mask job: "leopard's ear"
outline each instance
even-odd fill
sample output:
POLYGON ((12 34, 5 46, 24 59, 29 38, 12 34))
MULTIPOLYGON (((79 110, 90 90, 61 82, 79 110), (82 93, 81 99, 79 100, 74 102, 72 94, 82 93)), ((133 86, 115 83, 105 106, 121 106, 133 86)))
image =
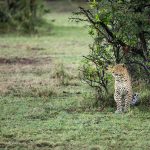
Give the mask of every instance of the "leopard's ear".
POLYGON ((113 68, 113 66, 108 65, 106 68, 106 72, 111 72, 113 68))
POLYGON ((126 67, 125 64, 123 64, 121 65, 125 68, 126 67))

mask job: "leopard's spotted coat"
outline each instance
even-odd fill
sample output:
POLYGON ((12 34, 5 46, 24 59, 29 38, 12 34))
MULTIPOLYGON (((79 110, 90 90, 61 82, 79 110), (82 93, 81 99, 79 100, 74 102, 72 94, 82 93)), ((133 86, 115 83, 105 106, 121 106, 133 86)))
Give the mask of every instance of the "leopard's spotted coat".
POLYGON ((120 113, 129 111, 131 100, 132 102, 132 95, 133 95, 132 91, 131 80, 127 69, 125 65, 123 64, 116 64, 118 65, 113 66, 115 67, 109 68, 110 73, 111 72, 115 79, 115 89, 114 98, 116 102, 117 106, 117 108, 116 113, 120 113))

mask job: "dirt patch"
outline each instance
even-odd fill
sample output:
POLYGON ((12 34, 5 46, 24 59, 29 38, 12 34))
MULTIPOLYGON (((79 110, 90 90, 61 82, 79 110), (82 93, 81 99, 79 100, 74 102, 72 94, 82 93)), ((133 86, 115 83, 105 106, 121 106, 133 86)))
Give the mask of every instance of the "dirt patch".
POLYGON ((18 49, 22 49, 33 50, 37 50, 37 51, 41 50, 45 50, 45 48, 36 46, 37 47, 33 47, 29 45, 20 45, 22 44, 13 46, 7 45, 0 45, 0 48, 7 49, 13 48, 18 49))
POLYGON ((12 134, 8 134, 4 135, 6 134, 2 135, 6 138, 13 138, 15 136, 12 134))
POLYGON ((52 149, 53 145, 47 142, 40 142, 42 143, 37 143, 36 146, 39 147, 51 147, 52 149))
POLYGON ((0 148, 4 148, 7 147, 7 144, 3 143, 0 143, 0 148))
POLYGON ((32 50, 36 51, 45 50, 44 48, 38 47, 28 47, 28 50, 32 50))
POLYGON ((26 65, 31 64, 44 63, 42 62, 46 63, 44 62, 50 62, 51 60, 51 58, 50 57, 36 58, 22 58, 18 57, 8 58, 4 58, 0 57, 0 64, 22 64, 26 65))
POLYGON ((9 58, 11 59, 4 58, 0 58, 0 64, 33 64, 37 63, 37 60, 26 58, 21 58, 15 57, 17 58, 9 58))
POLYGON ((65 146, 63 143, 50 143, 46 141, 42 141, 38 143, 35 145, 35 146, 42 149, 43 148, 52 149, 56 149, 54 148, 59 147, 60 149, 60 146, 63 150, 65 146))

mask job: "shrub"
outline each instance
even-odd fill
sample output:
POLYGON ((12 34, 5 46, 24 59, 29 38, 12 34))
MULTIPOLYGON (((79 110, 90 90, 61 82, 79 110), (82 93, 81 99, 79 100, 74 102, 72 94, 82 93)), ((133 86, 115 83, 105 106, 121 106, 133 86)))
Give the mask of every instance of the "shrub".
POLYGON ((7 1, 3 1, 2 5, 0 8, 0 22, 1 24, 6 23, 9 25, 9 28, 12 28, 19 31, 28 32, 35 32, 36 30, 35 28, 38 23, 38 22, 41 18, 41 14, 43 13, 44 4, 43 6, 42 0, 19 0, 21 1, 15 0, 11 0, 7 1))
POLYGON ((125 0, 125 1, 120 0, 114 1, 101 0, 101 1, 95 0, 89 2, 90 8, 86 9, 81 7, 79 12, 74 14, 79 16, 74 18, 77 21, 84 21, 88 22, 89 26, 89 33, 94 40, 93 44, 89 46, 91 50, 87 56, 84 56, 83 66, 81 67, 82 73, 82 79, 97 90, 101 98, 102 96, 101 102, 105 95, 111 93, 112 88, 110 88, 112 79, 106 70, 108 65, 114 65, 120 63, 125 63, 127 66, 132 76, 135 81, 140 80, 143 82, 150 82, 150 77, 149 79, 150 71, 150 61, 149 57, 150 55, 149 46, 149 42, 150 34, 148 34, 150 29, 148 16, 149 12, 149 5, 147 4, 148 0, 140 1, 135 1, 131 0, 129 1, 125 0), (83 15, 85 17, 79 17, 83 15))
POLYGON ((52 77, 58 79, 58 80, 61 85, 66 85, 64 86, 69 85, 70 78, 71 80, 73 78, 66 69, 63 63, 60 63, 56 65, 55 70, 53 73, 52 77))

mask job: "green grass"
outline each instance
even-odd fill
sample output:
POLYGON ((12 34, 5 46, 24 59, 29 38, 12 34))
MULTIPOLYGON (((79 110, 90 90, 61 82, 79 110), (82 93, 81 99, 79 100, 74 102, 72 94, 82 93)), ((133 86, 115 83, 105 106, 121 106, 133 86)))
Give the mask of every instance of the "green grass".
MULTIPOLYGON (((44 17, 49 24, 52 20, 56 20, 51 23, 51 30, 40 34, 28 36, 26 35, 17 35, 17 33, 1 35, 0 40, 0 114, 0 149, 11 149, 15 150, 30 149, 45 150, 49 149, 56 150, 107 150, 105 149, 114 150, 137 150, 148 150, 150 146, 150 114, 149 110, 134 108, 127 114, 116 115, 113 108, 108 108, 101 111, 100 108, 94 108, 93 104, 95 101, 92 90, 86 85, 80 82, 78 75, 78 68, 83 55, 86 55, 89 51, 88 45, 91 43, 92 39, 88 36, 87 31, 83 24, 76 25, 75 23, 70 23, 67 18, 71 16, 70 10, 65 11, 63 5, 59 3, 51 3, 52 13, 44 15, 44 17)), ((77 7, 75 3, 72 7, 77 7)), ((142 95, 147 95, 148 91, 142 95)))
POLYGON ((149 132, 150 128, 149 123, 149 113, 139 112, 137 109, 125 115, 116 115, 111 112, 99 112, 95 110, 86 111, 82 111, 75 106, 78 100, 78 97, 59 98, 59 99, 53 98, 46 101, 46 102, 39 98, 30 98, 7 97, 1 99, 3 107, 5 108, 1 117, 2 122, 1 135, 1 146, 6 147, 9 149, 24 149, 42 148, 61 149, 114 149, 114 150, 119 149, 149 149, 149 138, 150 134, 149 132))

